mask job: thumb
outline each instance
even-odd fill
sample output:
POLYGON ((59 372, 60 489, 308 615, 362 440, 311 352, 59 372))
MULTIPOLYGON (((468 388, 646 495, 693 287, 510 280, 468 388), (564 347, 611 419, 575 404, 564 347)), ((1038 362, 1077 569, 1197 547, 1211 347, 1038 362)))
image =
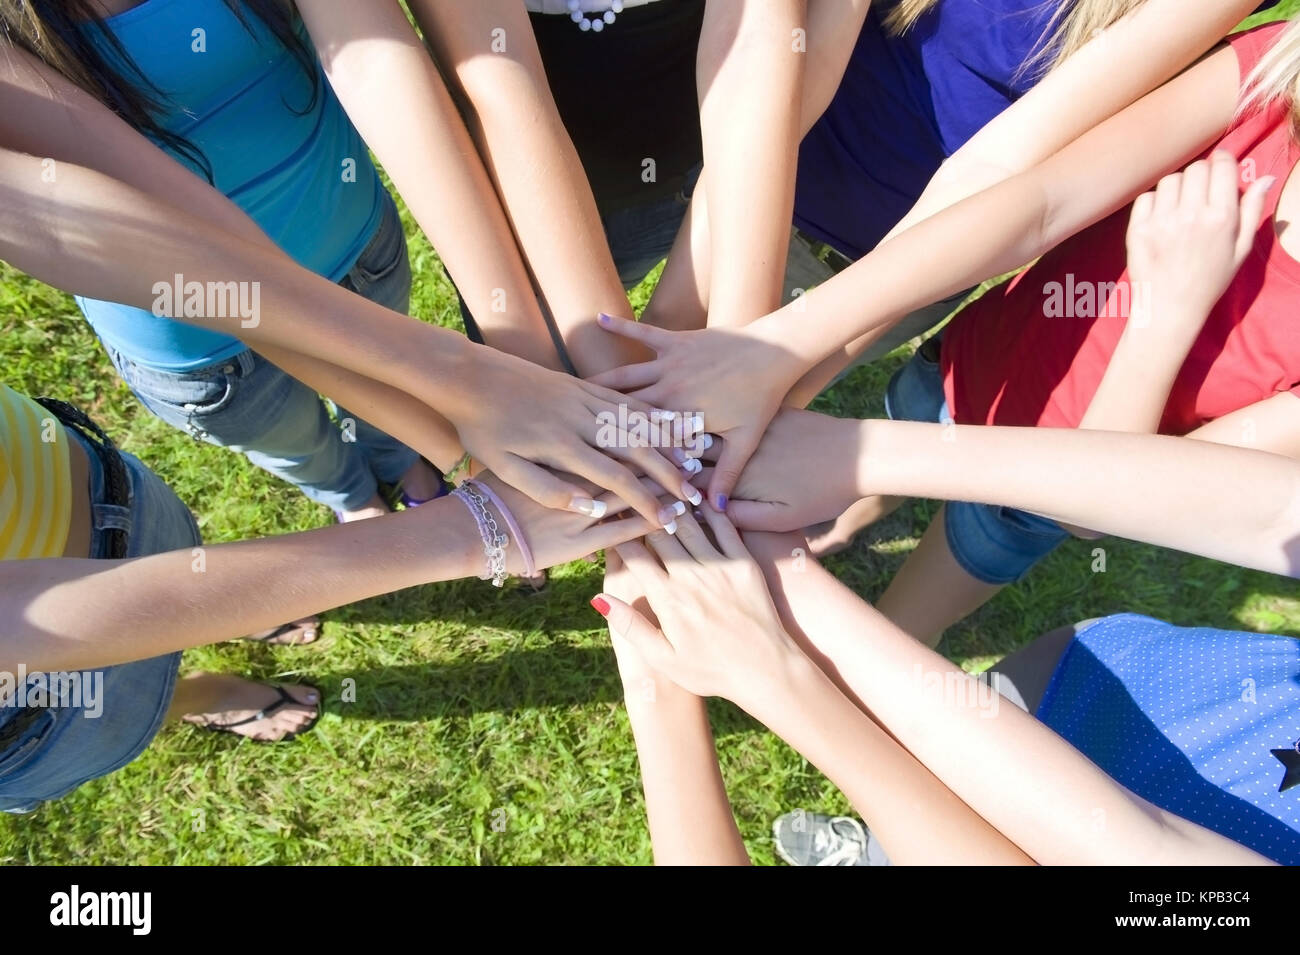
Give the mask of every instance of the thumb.
POLYGON ((644 616, 622 600, 607 593, 600 593, 591 600, 592 607, 605 617, 611 632, 627 641, 650 667, 663 672, 671 663, 673 652, 671 646, 660 630, 648 621, 644 616))
POLYGON ((736 528, 746 531, 785 532, 797 530, 804 526, 804 522, 785 503, 760 501, 732 500, 727 505, 727 515, 736 528))
POLYGON ((1237 238, 1234 253, 1234 264, 1239 267, 1244 261, 1254 243, 1256 235, 1263 217, 1268 194, 1276 183, 1276 176, 1267 176, 1251 184, 1241 198, 1237 238))
POLYGON ((757 442, 747 429, 737 429, 727 433, 723 440, 723 446, 709 483, 709 501, 715 510, 721 513, 726 511, 729 499, 740 477, 741 473, 756 449, 757 442))

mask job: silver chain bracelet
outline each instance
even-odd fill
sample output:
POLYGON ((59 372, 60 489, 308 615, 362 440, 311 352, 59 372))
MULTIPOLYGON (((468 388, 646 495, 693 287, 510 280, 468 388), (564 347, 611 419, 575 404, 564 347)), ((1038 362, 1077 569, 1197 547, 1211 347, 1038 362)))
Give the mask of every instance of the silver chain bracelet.
POLYGON ((480 575, 481 579, 490 579, 495 587, 502 587, 508 576, 506 569, 506 550, 510 542, 508 535, 502 532, 485 496, 481 494, 473 482, 466 482, 452 491, 452 495, 463 501, 476 521, 483 542, 487 568, 486 573, 480 575))

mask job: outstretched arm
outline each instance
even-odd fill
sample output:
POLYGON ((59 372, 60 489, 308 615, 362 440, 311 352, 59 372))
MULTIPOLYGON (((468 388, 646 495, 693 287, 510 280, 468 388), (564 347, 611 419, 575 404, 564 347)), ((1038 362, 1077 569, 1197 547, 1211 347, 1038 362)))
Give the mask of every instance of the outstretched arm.
POLYGON ((498 196, 440 74, 397 0, 355 0, 346 4, 329 0, 302 0, 298 5, 330 83, 352 121, 384 167, 447 268, 490 345, 554 370, 563 368, 532 289, 531 283, 498 196))
MULTIPOLYGON (((887 235, 885 241, 969 197, 1033 168, 1168 80, 1207 51, 1257 6, 1256 0, 1149 0, 1099 34, 1053 69, 1027 93, 982 128, 940 167, 912 209, 887 235), (1112 69, 1114 63, 1125 63, 1125 69, 1112 69)), ((799 388, 796 403, 803 407, 878 335, 878 331, 858 339, 827 359, 799 388)))
MULTIPOLYGON (((261 306, 250 322, 219 315, 184 315, 184 321, 237 335, 254 346, 269 345, 279 354, 294 351, 317 362, 303 366, 305 374, 329 364, 394 386, 451 422, 462 445, 494 473, 548 506, 562 508, 585 496, 577 485, 545 470, 543 465, 577 475, 623 495, 643 516, 653 520, 660 508, 624 461, 671 489, 681 488, 677 470, 668 458, 636 443, 618 424, 620 405, 649 416, 650 406, 468 341, 462 335, 397 314, 266 251, 264 243, 219 230, 205 230, 188 210, 82 167, 64 163, 52 183, 42 180, 40 159, 0 149, 0 256, 40 279, 69 291, 146 308, 155 305, 157 281, 169 286, 175 273, 201 285, 243 282, 257 290, 261 306)), ((411 424, 397 421, 391 432, 437 460, 445 460, 448 434, 414 434, 411 424)), ((337 373, 326 382, 346 386, 355 379, 337 373)), ((380 415, 375 423, 388 428, 392 416, 380 415)), ((364 406, 375 407, 373 393, 364 406)))
MULTIPOLYGON (((20 662, 30 670, 80 670, 117 664, 236 637, 348 603, 415 585, 479 575, 486 565, 481 535, 467 508, 457 499, 445 497, 397 514, 305 532, 118 560, 60 558, 0 561, 0 617, 6 624, 0 639, 0 669, 14 671, 20 662)), ((495 489, 519 523, 539 569, 562 563, 641 535, 652 526, 635 516, 598 524, 594 518, 542 508, 487 474, 479 478, 495 489)), ((524 570, 518 544, 513 539, 507 550, 507 569, 514 574, 524 570)), ((609 515, 626 511, 617 501, 606 497, 609 515)))
MULTIPOLYGON (((648 666, 634 647, 616 631, 611 619, 610 636, 618 664, 626 708, 636 745, 654 858, 656 865, 744 865, 750 861, 730 807, 716 754, 714 739, 705 702, 648 666)), ((616 550, 607 551, 604 591, 653 621, 654 617, 633 573, 625 567, 616 550)), ((609 611, 609 603, 596 602, 592 605, 603 614, 609 611)))
POLYGON ((619 601, 611 601, 611 623, 650 665, 693 693, 721 695, 733 700, 797 748, 843 789, 896 861, 1071 864, 1259 864, 1263 857, 1225 838, 1150 805, 1121 786, 1045 726, 1018 708, 999 705, 1000 697, 886 621, 819 567, 789 567, 788 538, 757 535, 760 570, 724 516, 705 512, 714 541, 686 517, 675 539, 651 533, 648 550, 637 542, 620 547, 620 554, 645 588, 660 628, 619 601))
POLYGON ((705 428, 724 437, 724 453, 709 490, 716 507, 730 492, 780 404, 803 401, 825 382, 801 381, 829 356, 863 334, 886 327, 908 313, 993 276, 1019 268, 1069 236, 1121 208, 1162 175, 1186 163, 1223 133, 1234 114, 1240 77, 1237 55, 1229 46, 1223 48, 1031 170, 958 203, 877 247, 857 263, 783 308, 738 329, 722 328, 672 333, 616 322, 608 330, 651 343, 658 359, 595 378, 604 386, 636 388, 635 395, 651 402, 703 411, 705 428))
MULTIPOLYGON (((710 229, 710 173, 707 167, 696 189, 665 266, 642 319, 663 328, 684 329, 704 327, 710 312, 714 239, 710 229)), ((798 121, 798 139, 802 139, 826 109, 840 83, 869 8, 869 0, 808 0, 804 34, 804 69, 798 121)), ((757 287, 771 302, 762 312, 776 308, 782 275, 773 258, 757 287)), ((773 219, 770 226, 755 231, 753 241, 780 241, 779 255, 784 262, 789 222, 773 219)), ((722 262, 732 269, 758 269, 757 260, 746 259, 740 254, 753 255, 754 249, 728 248, 725 241, 718 240, 725 254, 722 262)), ((714 310, 719 324, 733 324, 750 320, 762 313, 725 305, 714 310)), ((779 207, 780 191, 768 194, 770 184, 749 184, 765 195, 768 214, 779 207)), ((793 170, 777 169, 776 176, 793 175, 793 170)), ((715 39, 707 45, 716 50, 719 45, 715 39)), ((780 177, 776 182, 782 185, 787 181, 780 177)), ((746 173, 758 171, 746 166, 746 173)))
POLYGON ((705 172, 697 189, 708 197, 710 274, 708 304, 710 324, 743 325, 779 306, 793 209, 795 171, 801 127, 806 37, 806 0, 707 0, 697 55, 697 84, 705 172))
POLYGON ((787 625, 817 661, 904 747, 976 813, 1038 863, 1048 865, 1238 865, 1267 863, 1261 856, 1231 840, 1156 807, 1127 790, 1030 714, 1005 703, 996 692, 902 631, 811 561, 794 568, 786 537, 747 535, 787 625))
MULTIPOLYGON (((714 542, 692 518, 684 517, 676 539, 660 533, 650 534, 645 545, 633 541, 617 551, 646 594, 657 623, 615 596, 603 594, 612 633, 627 643, 639 662, 690 693, 725 696, 762 721, 832 779, 872 823, 895 861, 924 864, 1022 864, 1029 861, 1017 848, 976 815, 838 689, 785 634, 758 571, 726 517, 708 513, 714 542)), ((688 756, 684 752, 671 759, 665 753, 653 768, 645 766, 647 794, 656 789, 660 808, 677 808, 677 815, 660 832, 688 824, 691 793, 670 791, 688 781, 688 756)), ((704 801, 703 810, 711 815, 725 807, 725 794, 713 790, 704 801)), ((725 863, 724 853, 700 851, 692 861, 725 863)))
POLYGON ((555 105, 526 9, 518 0, 410 0, 410 8, 461 104, 477 147, 493 178, 526 261, 578 373, 586 376, 645 357, 633 343, 608 340, 593 324, 598 313, 633 314, 614 265, 593 196, 581 162, 555 105))
POLYGON ((1061 429, 944 425, 882 420, 853 421, 788 410, 776 417, 729 510, 737 524, 750 529, 794 530, 834 517, 852 502, 876 494, 974 501, 1028 510, 1073 525, 1288 576, 1300 576, 1300 412, 1300 398, 1286 392, 1234 415, 1235 422, 1210 424, 1198 438, 1061 429), (1229 447, 1216 441, 1232 438, 1238 445, 1247 433, 1257 442, 1253 447, 1229 447))

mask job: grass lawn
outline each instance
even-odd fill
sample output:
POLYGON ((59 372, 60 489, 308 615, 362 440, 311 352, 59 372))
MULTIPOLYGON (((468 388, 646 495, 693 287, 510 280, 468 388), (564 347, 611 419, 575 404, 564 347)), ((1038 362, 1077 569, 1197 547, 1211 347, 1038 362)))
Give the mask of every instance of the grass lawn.
MULTIPOLYGON (((185 727, 166 728, 134 764, 28 816, 0 816, 0 863, 77 864, 308 863, 643 863, 651 860, 636 759, 613 658, 599 619, 585 602, 601 585, 601 567, 579 562, 556 570, 542 596, 472 580, 417 588, 328 612, 323 640, 301 650, 236 644, 187 652, 184 667, 236 672, 267 680, 310 680, 325 690, 327 712, 315 730, 292 744, 263 746, 185 727), (355 680, 355 703, 340 699, 345 679, 355 680)), ((79 404, 169 482, 196 513, 207 541, 219 542, 316 527, 331 521, 329 513, 229 452, 199 443, 151 418, 118 380, 70 298, 0 263, 0 351, 7 383, 28 394, 51 394, 79 404)), ((1300 600, 1291 581, 1121 541, 1070 541, 1029 576, 949 633, 944 649, 967 669, 978 672, 1040 633, 1064 623, 1130 609, 1174 622, 1300 635, 1300 600), (1106 572, 1093 572, 1095 546, 1106 548, 1106 572)), ((791 807, 849 812, 845 799, 799 756, 733 707, 714 705, 719 754, 742 832, 756 861, 771 864, 770 821, 791 807)), ((919 500, 902 509, 830 564, 841 579, 867 600, 879 594, 917 541, 936 505, 919 500)), ((454 297, 433 252, 407 219, 416 284, 412 312, 422 319, 459 328, 454 297)), ((883 384, 908 355, 906 347, 873 367, 861 368, 818 401, 817 409, 838 415, 881 416, 883 384)), ((1278 9, 1291 14, 1300 0, 1286 0, 1278 9)))

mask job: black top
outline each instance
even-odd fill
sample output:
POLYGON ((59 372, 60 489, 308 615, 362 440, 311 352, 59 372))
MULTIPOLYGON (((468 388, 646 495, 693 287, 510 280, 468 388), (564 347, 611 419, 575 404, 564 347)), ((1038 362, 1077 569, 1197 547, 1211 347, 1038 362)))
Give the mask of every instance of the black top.
POLYGON ((566 15, 530 14, 547 77, 561 117, 578 152, 598 204, 604 209, 672 193, 679 189, 687 172, 702 159, 695 63, 705 0, 658 0, 654 3, 626 9, 601 31, 583 31, 566 15), (645 159, 654 159, 655 182, 644 182, 645 159))

